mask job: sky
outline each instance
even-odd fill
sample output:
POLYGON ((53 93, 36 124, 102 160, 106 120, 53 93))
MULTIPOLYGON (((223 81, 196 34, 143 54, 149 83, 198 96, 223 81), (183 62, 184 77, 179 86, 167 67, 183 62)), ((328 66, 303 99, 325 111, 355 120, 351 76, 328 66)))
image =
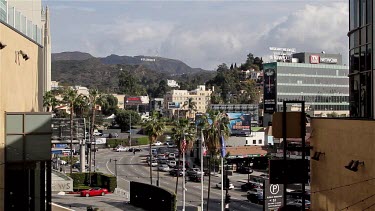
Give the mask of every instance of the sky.
POLYGON ((85 52, 97 57, 105 57, 112 54, 132 56, 140 55, 151 56, 157 56, 180 60, 192 67, 214 70, 219 64, 244 63, 248 53, 252 53, 256 56, 262 57, 265 61, 269 60, 269 47, 281 47, 296 48, 297 52, 314 52, 339 53, 343 55, 344 63, 348 64, 348 28, 349 12, 347 0, 256 0, 228 1, 224 0, 190 1, 180 0, 168 1, 104 0, 44 0, 42 4, 50 7, 51 21, 52 52, 78 51, 85 52))

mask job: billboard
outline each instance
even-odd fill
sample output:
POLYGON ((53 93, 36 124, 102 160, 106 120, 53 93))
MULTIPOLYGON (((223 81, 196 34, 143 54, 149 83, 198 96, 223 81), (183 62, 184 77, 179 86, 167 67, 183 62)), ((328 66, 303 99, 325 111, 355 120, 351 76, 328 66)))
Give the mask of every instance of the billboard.
POLYGON ((264 84, 264 113, 274 113, 276 110, 276 75, 277 63, 267 63, 269 64, 264 64, 264 84))
POLYGON ((231 133, 231 135, 248 135, 250 134, 251 124, 251 117, 249 114, 239 113, 227 113, 230 123, 229 126, 231 133))
POLYGON ((168 109, 179 109, 181 106, 179 102, 168 102, 168 109))
MULTIPOLYGON (((251 131, 251 116, 250 114, 240 113, 226 113, 229 119, 229 123, 228 126, 230 130, 231 135, 250 135, 251 131)), ((201 123, 203 114, 196 114, 195 120, 197 126, 201 123)), ((209 124, 212 124, 212 120, 208 119, 209 124)))

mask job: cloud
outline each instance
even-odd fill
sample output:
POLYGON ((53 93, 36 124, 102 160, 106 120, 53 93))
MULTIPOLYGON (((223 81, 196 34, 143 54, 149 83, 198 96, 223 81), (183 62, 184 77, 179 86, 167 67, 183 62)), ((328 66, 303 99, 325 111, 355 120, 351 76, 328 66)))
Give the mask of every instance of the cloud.
POLYGON ((297 52, 302 51, 319 52, 324 51, 328 53, 342 53, 345 60, 348 49, 348 39, 347 35, 348 27, 348 4, 344 3, 336 3, 331 5, 306 5, 304 9, 297 11, 289 16, 283 21, 267 31, 264 34, 259 40, 260 43, 264 43, 268 46, 289 47, 297 48, 297 52))

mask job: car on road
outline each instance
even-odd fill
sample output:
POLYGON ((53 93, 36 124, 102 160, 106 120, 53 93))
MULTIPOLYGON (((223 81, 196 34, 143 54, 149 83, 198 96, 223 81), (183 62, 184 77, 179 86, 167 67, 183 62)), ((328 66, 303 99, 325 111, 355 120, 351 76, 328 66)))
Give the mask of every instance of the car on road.
POLYGON ((114 151, 119 152, 124 152, 129 151, 129 148, 127 147, 119 146, 115 148, 114 151))
POLYGON ((117 138, 120 136, 116 133, 110 133, 109 136, 109 138, 117 138))
POLYGON ((177 169, 175 168, 169 171, 170 175, 175 176, 179 175, 177 176, 183 176, 183 170, 181 169, 177 169))
POLYGON ((129 150, 127 151, 131 152, 135 151, 133 152, 139 152, 143 150, 139 148, 129 148, 129 150))
POLYGON ((94 131, 93 135, 96 136, 101 136, 103 134, 97 131, 94 131))
POLYGON ((250 182, 246 183, 242 185, 241 186, 241 190, 244 191, 248 191, 255 188, 260 188, 262 187, 261 184, 253 182, 250 182))
POLYGON ((156 146, 161 146, 162 144, 162 142, 158 141, 155 142, 151 145, 156 146))
POLYGON ((249 174, 253 173, 253 171, 250 167, 246 166, 239 166, 236 170, 238 173, 249 174))
POLYGON ((95 196, 105 196, 103 195, 108 194, 108 190, 105 188, 96 187, 86 190, 84 190, 80 192, 80 196, 86 197, 95 196))
POLYGON ((168 155, 168 159, 170 159, 174 160, 176 158, 176 154, 174 153, 169 153, 168 155))
POLYGON ((188 176, 189 180, 195 182, 201 182, 201 176, 199 175, 191 175, 193 176, 188 176))
POLYGON ((159 164, 158 169, 160 171, 162 171, 166 172, 170 171, 170 169, 168 165, 164 164, 159 164))
POLYGON ((187 170, 187 175, 191 176, 196 175, 200 175, 202 173, 199 168, 191 168, 187 170))
POLYGON ((263 192, 258 192, 260 193, 249 193, 247 194, 247 198, 250 202, 258 204, 264 204, 264 199, 263 192))
MULTIPOLYGON (((303 203, 302 199, 298 199, 296 200, 291 203, 290 204, 290 205, 294 205, 298 207, 302 207, 302 201, 303 203)), ((311 202, 309 200, 305 200, 305 208, 310 208, 311 204, 311 202)))
POLYGON ((169 148, 173 148, 178 146, 177 145, 173 143, 167 143, 167 147, 169 148))
POLYGON ((153 167, 157 166, 158 164, 156 160, 152 160, 151 163, 149 160, 148 165, 151 165, 153 167))
MULTIPOLYGON (((234 186, 230 181, 229 186, 229 190, 234 189, 234 186)), ((220 189, 221 189, 221 182, 220 182, 216 184, 216 187, 220 189)), ((223 188, 226 189, 226 187, 223 188)))

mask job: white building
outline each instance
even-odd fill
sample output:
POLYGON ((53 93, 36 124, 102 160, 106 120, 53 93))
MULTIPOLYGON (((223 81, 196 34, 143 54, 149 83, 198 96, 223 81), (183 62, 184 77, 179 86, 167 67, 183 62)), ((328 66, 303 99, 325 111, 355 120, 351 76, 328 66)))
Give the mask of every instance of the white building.
POLYGON ((242 146, 267 146, 268 144, 268 140, 266 139, 265 130, 263 127, 252 127, 250 136, 232 136, 228 137, 227 144, 229 146, 235 147, 242 146))
POLYGON ((178 83, 174 80, 167 80, 167 86, 171 87, 175 87, 173 88, 178 87, 179 88, 180 87, 178 83))

